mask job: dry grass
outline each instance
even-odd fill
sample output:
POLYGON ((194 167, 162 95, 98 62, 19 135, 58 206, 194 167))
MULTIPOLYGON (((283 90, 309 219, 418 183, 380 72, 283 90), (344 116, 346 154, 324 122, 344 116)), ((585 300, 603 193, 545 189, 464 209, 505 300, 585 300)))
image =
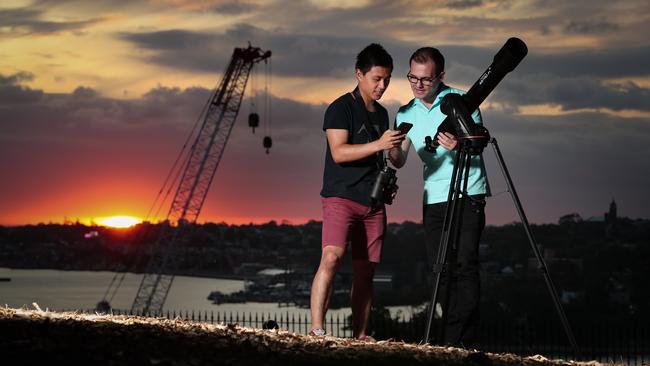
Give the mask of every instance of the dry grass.
POLYGON ((523 357, 507 354, 492 354, 471 350, 387 341, 366 343, 354 340, 331 337, 317 338, 280 330, 266 330, 241 327, 235 324, 216 325, 176 320, 127 316, 93 315, 68 312, 64 313, 21 309, 0 308, 0 352, 4 360, 15 359, 18 364, 33 364, 54 363, 94 365, 328 365, 368 364, 372 366, 385 365, 600 365, 595 362, 552 361, 539 356, 523 357))

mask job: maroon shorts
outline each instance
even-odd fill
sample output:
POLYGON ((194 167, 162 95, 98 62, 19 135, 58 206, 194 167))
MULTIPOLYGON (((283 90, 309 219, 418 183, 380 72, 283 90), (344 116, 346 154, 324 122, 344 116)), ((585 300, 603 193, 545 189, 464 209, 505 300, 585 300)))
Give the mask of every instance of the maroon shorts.
POLYGON ((336 197, 322 197, 323 212, 322 247, 330 245, 345 248, 350 243, 353 260, 366 260, 379 264, 381 254, 386 225, 386 212, 384 207, 376 208, 369 207, 348 199, 336 197))

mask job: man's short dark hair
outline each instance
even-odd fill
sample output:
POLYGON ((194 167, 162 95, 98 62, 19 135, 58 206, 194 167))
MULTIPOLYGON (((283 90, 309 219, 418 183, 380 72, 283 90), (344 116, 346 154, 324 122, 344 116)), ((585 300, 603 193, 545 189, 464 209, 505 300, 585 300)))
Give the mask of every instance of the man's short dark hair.
POLYGON ((444 71, 445 65, 445 61, 444 57, 438 49, 431 47, 422 47, 414 52, 411 57, 409 61, 409 65, 414 61, 420 64, 423 64, 430 60, 433 61, 435 66, 436 76, 440 75, 444 71))
POLYGON ((393 60, 389 53, 379 44, 373 43, 364 48, 357 56, 356 61, 355 68, 360 70, 365 75, 372 67, 377 66, 385 67, 393 70, 393 60))

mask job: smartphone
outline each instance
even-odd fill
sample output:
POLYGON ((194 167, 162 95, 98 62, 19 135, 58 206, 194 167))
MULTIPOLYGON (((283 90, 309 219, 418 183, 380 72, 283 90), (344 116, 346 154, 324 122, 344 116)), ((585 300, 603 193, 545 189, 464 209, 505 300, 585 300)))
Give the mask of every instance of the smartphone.
POLYGON ((405 134, 409 132, 409 131, 413 126, 413 124, 406 122, 402 122, 397 128, 398 132, 399 130, 401 134, 405 134))

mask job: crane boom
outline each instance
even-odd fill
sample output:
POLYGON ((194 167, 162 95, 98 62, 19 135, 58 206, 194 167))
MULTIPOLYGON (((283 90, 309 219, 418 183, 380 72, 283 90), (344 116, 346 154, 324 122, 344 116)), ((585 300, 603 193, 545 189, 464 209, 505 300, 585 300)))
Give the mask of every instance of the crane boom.
POLYGON ((272 53, 250 45, 246 48, 235 48, 232 58, 219 85, 212 94, 202 117, 203 122, 185 160, 183 173, 164 224, 155 244, 146 270, 131 308, 133 312, 151 313, 161 313, 175 275, 166 272, 173 266, 175 248, 179 246, 186 235, 187 228, 197 220, 213 179, 240 108, 248 78, 253 65, 270 57, 272 53))

